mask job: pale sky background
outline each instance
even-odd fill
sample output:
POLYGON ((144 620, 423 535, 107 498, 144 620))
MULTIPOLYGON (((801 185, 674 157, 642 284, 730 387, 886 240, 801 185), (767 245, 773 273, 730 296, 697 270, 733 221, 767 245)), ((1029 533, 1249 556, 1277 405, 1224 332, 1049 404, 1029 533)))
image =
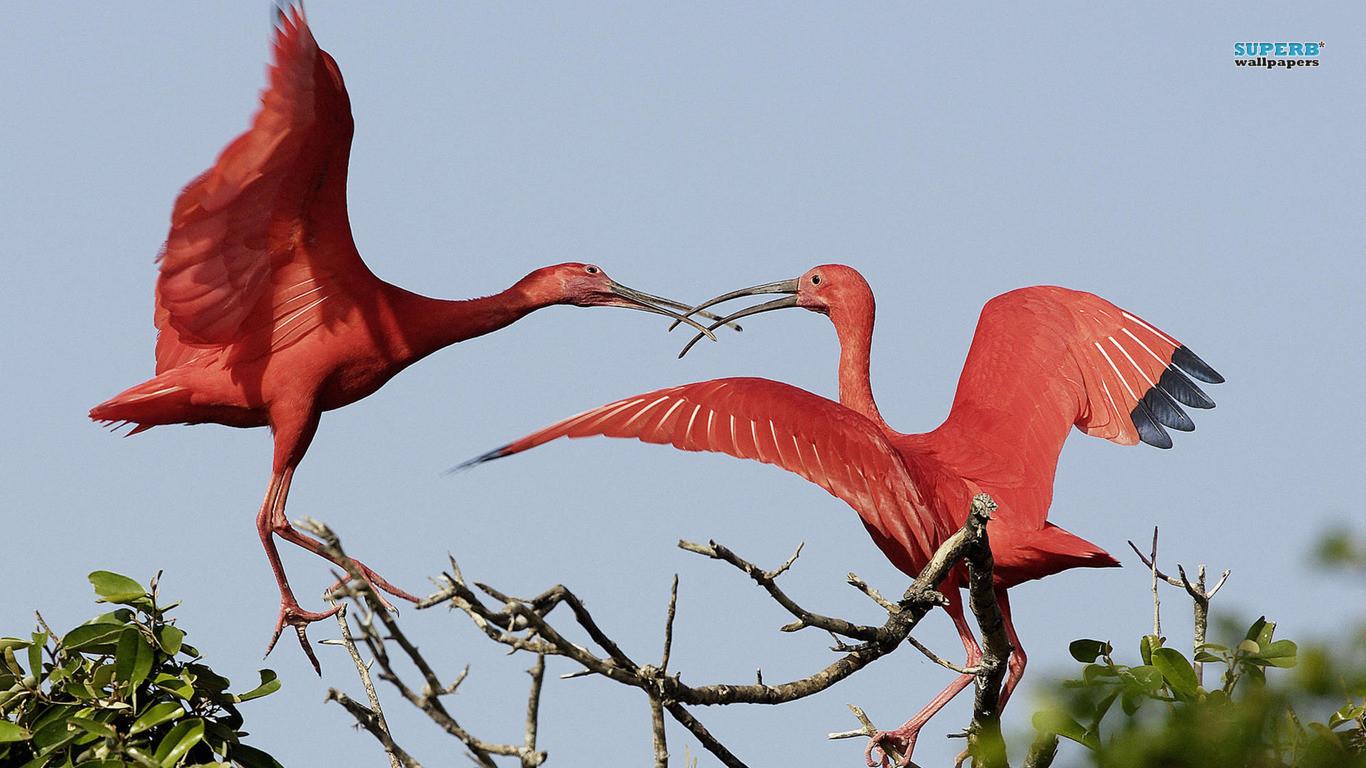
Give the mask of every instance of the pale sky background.
MULTIPOLYGON (((838 260, 862 269, 881 301, 872 372, 883 415, 901 431, 929 430, 944 417, 982 303, 1009 288, 1050 282, 1099 293, 1183 340, 1229 379, 1172 452, 1073 437, 1062 455, 1052 519, 1113 552, 1127 568, 1068 573, 1016 589, 1012 603, 1031 666, 1006 728, 1027 730, 1032 682, 1071 667, 1065 644, 1078 636, 1133 640, 1151 626, 1147 579, 1124 544, 1162 526, 1164 561, 1234 569, 1215 615, 1268 613, 1293 638, 1324 636, 1360 612, 1366 590, 1308 567, 1310 542, 1334 520, 1360 528, 1362 324, 1366 9, 1356 3, 971 5, 914 3, 748 4, 366 4, 313 1, 307 9, 317 40, 340 61, 356 115, 349 204, 357 245, 377 275, 428 295, 466 297, 499 291, 536 266, 567 260, 595 261, 624 284, 693 300, 838 260), (1322 65, 1309 71, 1247 71, 1231 63, 1235 40, 1324 40, 1322 65)), ((271 456, 266 430, 161 428, 125 441, 86 421, 87 408, 153 373, 153 265, 176 193, 247 125, 263 83, 271 31, 267 2, 8 5, 0 15, 0 314, 4 404, 0 634, 28 632, 35 607, 63 629, 96 613, 84 574, 103 567, 146 579, 159 568, 192 642, 241 687, 250 687, 277 611, 277 593, 253 527, 271 456)), ((843 502, 772 466, 621 441, 564 442, 449 478, 446 467, 581 409, 665 385, 729 375, 763 375, 833 396, 837 345, 826 319, 797 311, 752 318, 744 334, 673 359, 684 338, 643 313, 555 308, 426 360, 365 401, 327 415, 290 495, 290 514, 327 519, 353 551, 398 584, 420 592, 453 551, 469 576, 527 595, 561 580, 586 598, 602 624, 640 658, 656 657, 670 576, 682 575, 674 663, 690 682, 785 679, 815 671, 832 658, 822 633, 778 634, 787 618, 738 572, 675 549, 677 538, 717 539, 770 567, 807 542, 786 588, 810 608, 872 620, 877 610, 842 583, 850 569, 891 594, 905 587, 843 502)), ((899 725, 951 677, 907 648, 831 691, 795 705, 697 710, 695 714, 751 765, 861 765, 861 742, 826 742, 824 733, 853 726, 845 702, 859 703, 884 727, 899 725)), ((323 696, 328 686, 358 688, 342 651, 321 646, 322 680, 287 637, 267 662, 284 680, 283 692, 243 707, 253 742, 291 766, 384 764, 379 747, 323 696)), ((644 696, 598 679, 557 680, 574 665, 552 661, 540 732, 553 766, 646 765, 651 756, 644 696)), ((527 658, 506 658, 457 614, 407 611, 404 627, 450 676, 468 661, 472 676, 450 707, 470 729, 488 740, 520 739, 527 658)), ((428 766, 466 765, 455 744, 382 687, 397 738, 428 766)), ((941 737, 967 723, 966 694, 925 729, 916 758, 944 766, 962 745, 941 737)), ((329 579, 322 561, 287 547, 286 564, 306 608, 329 579)), ((937 613, 918 635, 948 657, 961 652, 948 620, 937 613)), ((1168 593, 1168 634, 1185 646, 1190 624, 1180 600, 1168 593)), ((680 728, 670 729, 674 755, 699 750, 680 728)))

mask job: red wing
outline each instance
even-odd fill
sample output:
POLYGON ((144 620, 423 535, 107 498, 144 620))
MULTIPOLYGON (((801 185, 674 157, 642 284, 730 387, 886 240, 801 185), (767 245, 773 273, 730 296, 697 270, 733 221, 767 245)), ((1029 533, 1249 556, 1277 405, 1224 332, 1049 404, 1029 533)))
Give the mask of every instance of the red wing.
POLYGON ((345 207, 345 181, 353 126, 347 94, 336 63, 318 47, 299 9, 280 14, 275 42, 275 62, 251 128, 228 145, 213 167, 190 183, 178 196, 162 258, 157 288, 158 368, 171 367, 203 353, 198 348, 247 343, 259 349, 283 346, 323 321, 322 302, 344 292, 352 278, 370 276, 353 245, 345 207))
POLYGON ((924 439, 934 453, 1008 505, 1017 520, 1041 527, 1048 511, 1057 458, 1070 427, 1128 446, 1141 441, 1164 449, 1173 445, 1165 427, 1183 431, 1194 430, 1194 424, 1180 406, 1211 409, 1215 403, 1186 376, 1210 383, 1222 383, 1221 376, 1181 344, 1143 320, 1095 295, 1058 287, 1042 286, 1015 290, 992 299, 983 310, 947 421, 924 439))
POLYGON ((853 507, 871 529, 928 559, 936 543, 952 532, 926 530, 934 523, 899 456, 878 427, 869 420, 839 404, 796 387, 761 378, 727 378, 684 385, 627 398, 584 412, 467 462, 464 467, 524 451, 560 437, 576 438, 597 435, 634 438, 651 443, 668 443, 681 450, 719 452, 776 465, 810 480, 853 507))

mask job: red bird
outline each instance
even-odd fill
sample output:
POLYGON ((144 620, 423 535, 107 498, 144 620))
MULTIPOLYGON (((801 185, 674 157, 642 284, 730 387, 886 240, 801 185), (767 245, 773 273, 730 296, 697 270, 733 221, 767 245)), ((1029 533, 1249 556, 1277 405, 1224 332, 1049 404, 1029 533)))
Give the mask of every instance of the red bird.
MULTIPOLYGON (((964 523, 973 495, 988 492, 999 506, 988 526, 998 598, 1013 651, 1000 701, 1003 707, 1024 673, 1026 657, 1013 627, 1006 589, 1071 568, 1118 566, 1105 551, 1047 521, 1057 460, 1070 427, 1128 446, 1141 441, 1164 449, 1172 445, 1165 427, 1188 432, 1195 427, 1180 405, 1208 409, 1215 405, 1186 375, 1213 384, 1224 379, 1183 345, 1138 317, 1090 293, 1045 286, 1018 289, 992 299, 983 309, 949 416, 939 428, 925 434, 902 434, 891 429, 880 415, 870 387, 869 366, 875 299, 863 276, 848 266, 823 264, 796 278, 723 294, 698 308, 752 294, 784 294, 781 298, 731 314, 721 322, 775 309, 800 307, 829 316, 840 340, 839 403, 786 384, 761 378, 730 378, 688 384, 631 397, 582 413, 468 462, 473 464, 517 453, 563 436, 631 437, 690 451, 714 451, 777 465, 816 483, 854 508, 881 550, 897 568, 914 578, 938 547, 964 523)), ((888 748, 898 749, 908 762, 921 727, 972 680, 962 674, 903 726, 876 734, 866 752, 869 766, 889 763, 888 748)), ((966 666, 977 665, 982 653, 965 619, 961 594, 965 575, 958 568, 943 586, 949 612, 967 652, 966 666)))
MULTIPOLYGON (((272 475, 256 525, 281 593, 281 608, 267 654, 286 624, 293 627, 316 670, 319 665, 306 640, 306 625, 334 614, 303 611, 291 591, 273 540, 274 535, 326 557, 320 543, 292 528, 283 511, 292 477, 316 430, 321 412, 342 407, 370 395, 405 367, 446 346, 501 329, 536 310, 558 304, 627 307, 683 318, 659 305, 685 309, 686 305, 621 287, 593 264, 567 263, 537 269, 500 294, 461 302, 428 298, 382 281, 367 268, 353 242, 346 207, 346 179, 353 126, 348 96, 336 61, 318 47, 300 9, 279 12, 274 65, 251 128, 228 145, 214 165, 179 194, 160 262, 154 319, 157 330, 156 376, 91 409, 93 420, 135 424, 130 435, 158 425, 216 423, 237 427, 269 426, 275 436, 272 475)), ((357 561, 358 569, 377 587, 397 597, 416 600, 357 561)))

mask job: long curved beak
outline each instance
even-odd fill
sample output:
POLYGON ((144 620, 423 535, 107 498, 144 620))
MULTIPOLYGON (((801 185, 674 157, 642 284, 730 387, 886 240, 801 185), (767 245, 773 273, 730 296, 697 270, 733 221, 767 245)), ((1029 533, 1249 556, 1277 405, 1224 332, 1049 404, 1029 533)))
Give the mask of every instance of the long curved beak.
POLYGON ((696 321, 669 308, 688 309, 687 305, 671 300, 634 290, 610 280, 609 287, 610 298, 601 305, 613 306, 644 311, 669 317, 675 320, 674 327, 679 323, 685 323, 697 330, 699 340, 704 335, 714 341, 717 340, 712 332, 722 322, 712 328, 705 327, 696 321))
MULTIPOLYGON (((684 321, 691 319, 691 315, 712 306, 738 298, 754 295, 789 294, 784 297, 746 308, 717 319, 706 331, 710 331, 722 325, 743 317, 770 311, 798 306, 798 293, 799 280, 794 278, 754 286, 730 292, 720 295, 689 309, 683 316, 684 321)), ((678 355, 682 359, 705 334, 699 333, 685 345, 678 355)), ((669 330, 677 326, 680 321, 676 320, 669 330)))
MULTIPOLYGON (((684 303, 639 291, 633 291, 636 295, 652 303, 676 310, 685 311, 684 317, 688 317, 695 313, 708 320, 719 320, 720 316, 710 312, 702 311, 684 303)), ((744 329, 739 325, 734 323, 726 323, 726 325, 736 332, 740 332, 744 329)), ((670 331, 679 324, 680 320, 676 320, 670 327, 670 331)))

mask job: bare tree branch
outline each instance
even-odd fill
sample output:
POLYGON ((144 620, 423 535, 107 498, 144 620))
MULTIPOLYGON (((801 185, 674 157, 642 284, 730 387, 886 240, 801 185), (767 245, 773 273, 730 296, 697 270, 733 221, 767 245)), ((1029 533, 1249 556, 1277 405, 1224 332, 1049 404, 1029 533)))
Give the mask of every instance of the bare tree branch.
MULTIPOLYGON (((1158 619, 1158 606, 1157 579, 1185 590, 1193 602, 1193 655, 1198 656, 1205 642, 1210 601, 1228 580, 1232 570, 1225 570, 1213 589, 1206 591, 1206 565, 1200 564, 1197 568, 1197 578, 1194 584, 1189 580, 1183 566, 1178 564, 1179 578, 1167 575, 1157 568, 1157 545, 1158 529, 1154 527, 1151 557, 1144 556, 1131 541, 1127 542, 1153 575, 1153 589, 1155 634, 1160 637, 1160 623, 1158 619)), ((1192 663, 1198 682, 1203 683, 1203 663, 1197 660, 1192 663)))
POLYGON ((355 717, 360 725, 375 735, 385 749, 391 768, 406 766, 410 768, 420 768, 417 762, 407 755, 394 742, 369 673, 369 668, 362 658, 356 646, 347 621, 347 605, 343 604, 341 608, 335 615, 341 630, 341 644, 346 648, 356 668, 369 702, 368 709, 351 700, 337 688, 330 688, 327 697, 327 701, 337 701, 355 717), (403 752, 403 758, 398 757, 403 752))
MULTIPOLYGON (((344 564, 349 578, 338 583, 328 596, 350 599, 363 613, 356 620, 362 640, 380 668, 379 677, 394 686, 402 696, 429 717, 437 726, 463 743, 475 763, 486 768, 497 768, 493 756, 517 757, 523 768, 534 768, 544 762, 547 753, 536 750, 537 721, 544 670, 543 655, 529 672, 532 678, 528 700, 526 726, 522 745, 486 742, 463 729, 441 702, 441 697, 454 693, 469 673, 468 666, 448 685, 443 685, 431 665, 401 630, 394 615, 385 608, 357 567, 345 554, 335 533, 320 521, 306 519, 298 525, 318 538, 328 553, 344 564), (425 681, 420 692, 407 683, 396 670, 386 644, 394 641, 425 681), (374 622, 377 617, 388 635, 382 635, 374 622)), ((394 744, 387 728, 375 714, 379 711, 378 700, 368 679, 368 668, 361 660, 348 626, 343 619, 343 646, 348 642, 373 706, 368 708, 339 692, 328 698, 339 703, 389 751, 392 746, 391 761, 397 757, 406 768, 421 768, 417 762, 394 744)))
MULTIPOLYGON (((469 668, 447 686, 380 603, 353 566, 347 569, 353 583, 341 586, 340 594, 369 609, 358 623, 361 641, 375 658, 379 675, 439 727, 462 742, 479 765, 494 766, 494 757, 516 757, 524 768, 539 765, 547 756, 537 745, 537 722, 546 656, 563 656, 581 667, 562 678, 596 675, 642 690, 649 702, 655 766, 669 764, 663 713, 667 712, 725 766, 746 765, 700 723, 688 707, 739 704, 782 704, 819 693, 910 641, 929 657, 950 668, 978 677, 970 748, 981 762, 990 745, 1000 744, 999 696, 1010 648, 992 579, 992 561, 985 526, 995 505, 984 493, 975 498, 963 527, 945 541, 896 603, 851 573, 848 581, 886 611, 886 620, 878 627, 816 613, 801 606, 779 587, 776 580, 796 563, 801 546, 780 566, 766 571, 713 540, 704 545, 680 540, 679 548, 727 563, 748 576, 796 620, 782 629, 787 632, 812 627, 832 633, 839 656, 809 675, 780 683, 766 684, 760 671, 752 683, 683 684, 678 673, 669 671, 678 601, 678 579, 674 577, 666 613, 663 647, 659 666, 637 663, 596 620, 580 598, 563 585, 556 585, 531 598, 516 597, 481 582, 470 586, 453 558, 435 593, 418 603, 419 610, 443 604, 466 615, 484 635, 513 652, 526 651, 536 655, 522 744, 492 743, 477 738, 461 727, 441 700, 460 684, 469 668), (947 601, 937 588, 961 562, 967 569, 970 604, 983 633, 983 663, 967 671, 946 663, 909 636, 927 612, 947 601), (388 652, 391 642, 417 670, 423 682, 420 692, 402 678, 388 652), (569 611, 574 631, 585 633, 589 646, 574 641, 553 617, 560 605, 569 611)), ((314 532, 347 563, 332 533, 319 524, 314 532)), ((877 732, 857 708, 864 729, 842 736, 871 735, 877 732)), ((999 761, 978 764, 1004 765, 1003 746, 999 761)))

